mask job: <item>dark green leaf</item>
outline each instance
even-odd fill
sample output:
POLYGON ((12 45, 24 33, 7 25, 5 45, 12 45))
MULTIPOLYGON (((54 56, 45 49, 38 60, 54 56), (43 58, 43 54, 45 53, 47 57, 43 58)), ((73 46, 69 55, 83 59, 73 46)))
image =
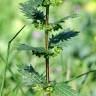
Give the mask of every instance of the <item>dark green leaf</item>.
POLYGON ((48 58, 46 57, 51 56, 54 54, 49 50, 44 49, 46 48, 40 47, 32 47, 28 45, 24 44, 19 44, 17 47, 18 50, 32 50, 33 55, 35 55, 39 57, 44 56, 44 58, 48 58))
POLYGON ((78 33, 79 32, 70 31, 66 32, 62 32, 54 36, 53 34, 49 41, 49 48, 55 47, 52 45, 59 43, 61 40, 63 42, 65 40, 71 39, 71 38, 76 36, 78 33))
POLYGON ((37 21, 38 20, 43 21, 44 20, 44 16, 43 12, 42 12, 39 10, 37 10, 37 7, 41 5, 42 5, 42 0, 30 0, 24 3, 19 4, 21 5, 21 9, 22 11, 25 15, 26 16, 30 19, 33 19, 34 22, 34 20, 37 21))
POLYGON ((45 17, 42 11, 38 10, 40 11, 36 10, 32 13, 34 14, 32 16, 33 22, 38 22, 38 20, 44 23, 45 19, 44 21, 45 17))
POLYGON ((62 29, 62 26, 59 24, 54 25, 52 26, 54 31, 59 30, 57 29, 62 29))

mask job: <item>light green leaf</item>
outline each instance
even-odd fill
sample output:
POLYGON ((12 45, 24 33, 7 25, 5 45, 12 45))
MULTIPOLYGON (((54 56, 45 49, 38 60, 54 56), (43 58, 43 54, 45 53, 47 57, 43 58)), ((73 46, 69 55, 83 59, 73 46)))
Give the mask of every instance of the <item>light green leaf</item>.
POLYGON ((56 21, 50 24, 53 25, 56 24, 54 25, 64 22, 66 20, 67 20, 71 18, 75 18, 79 15, 75 14, 73 14, 62 18, 61 19, 56 21))
POLYGON ((54 85, 52 96, 79 96, 77 92, 71 88, 71 87, 64 83, 56 83, 55 87, 54 85))
POLYGON ((18 44, 17 46, 17 50, 32 50, 32 47, 28 45, 24 44, 18 44))
POLYGON ((19 64, 21 65, 18 65, 19 70, 22 76, 23 84, 27 85, 28 86, 37 86, 38 84, 39 88, 41 85, 43 89, 43 86, 45 86, 46 81, 43 75, 41 75, 37 72, 35 70, 31 64, 29 65, 19 64))
POLYGON ((42 0, 29 0, 24 3, 19 4, 21 5, 21 9, 24 14, 30 19, 34 18, 33 17, 33 15, 39 5, 40 6, 42 4, 42 0))

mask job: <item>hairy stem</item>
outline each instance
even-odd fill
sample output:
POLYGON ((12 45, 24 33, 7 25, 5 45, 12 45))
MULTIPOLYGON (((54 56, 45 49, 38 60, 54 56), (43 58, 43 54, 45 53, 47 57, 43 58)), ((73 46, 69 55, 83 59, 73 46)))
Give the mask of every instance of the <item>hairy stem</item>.
MULTIPOLYGON (((49 5, 46 5, 46 22, 45 20, 46 25, 45 38, 45 47, 47 51, 48 49, 48 30, 47 30, 49 23, 49 5)), ((46 58, 45 62, 46 60, 46 80, 48 84, 49 82, 49 58, 50 57, 46 58)), ((46 96, 50 96, 50 92, 49 94, 46 96)))
MULTIPOLYGON (((45 38, 45 47, 47 51, 48 49, 48 30, 47 30, 49 18, 49 5, 47 5, 46 8, 46 25, 45 38)), ((46 58, 46 80, 49 84, 49 58, 46 58)))

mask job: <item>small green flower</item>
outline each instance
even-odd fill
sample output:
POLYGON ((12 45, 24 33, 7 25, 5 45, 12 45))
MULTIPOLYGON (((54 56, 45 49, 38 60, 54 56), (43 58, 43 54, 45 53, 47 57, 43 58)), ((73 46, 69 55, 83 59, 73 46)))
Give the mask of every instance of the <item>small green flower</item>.
POLYGON ((62 48, 55 46, 52 50, 52 52, 55 54, 52 56, 55 56, 59 54, 60 52, 61 54, 62 48))

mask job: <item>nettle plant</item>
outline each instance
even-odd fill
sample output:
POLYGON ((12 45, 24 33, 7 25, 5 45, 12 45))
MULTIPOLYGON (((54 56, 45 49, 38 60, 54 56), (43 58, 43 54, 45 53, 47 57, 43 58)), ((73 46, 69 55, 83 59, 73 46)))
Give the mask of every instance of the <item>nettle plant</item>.
POLYGON ((27 18, 32 20, 32 23, 35 27, 36 28, 42 29, 45 33, 45 48, 43 47, 37 47, 31 46, 27 44, 19 44, 17 48, 19 50, 26 50, 24 51, 32 50, 32 54, 37 56, 39 57, 43 56, 45 59, 46 76, 42 75, 44 74, 40 74, 33 68, 32 64, 28 65, 25 65, 23 64, 19 66, 19 69, 22 74, 23 78, 25 82, 23 83, 25 84, 33 89, 34 91, 32 95, 44 96, 78 96, 77 92, 72 89, 66 83, 62 82, 57 83, 56 81, 50 81, 49 76, 49 58, 58 54, 63 50, 63 42, 67 40, 72 38, 70 37, 75 37, 79 33, 71 30, 69 31, 65 31, 62 26, 62 24, 66 19, 75 17, 75 15, 70 16, 66 17, 63 18, 59 20, 52 23, 49 22, 49 8, 50 6, 54 6, 59 4, 63 2, 63 0, 28 0, 27 2, 19 4, 21 5, 21 9, 23 13, 24 13, 27 18), (62 31, 55 35, 52 35, 50 38, 49 36, 50 32, 52 34, 53 31, 59 31, 57 30, 62 29, 62 31))
MULTIPOLYGON (((23 83, 30 88, 32 88, 33 91, 32 96, 78 96, 78 92, 72 89, 67 83, 68 82, 72 81, 71 80, 70 80, 66 82, 62 82, 50 81, 49 76, 49 58, 57 55, 64 50, 63 49, 64 41, 66 41, 78 35, 78 32, 76 31, 70 30, 66 30, 63 28, 63 24, 65 20, 69 18, 73 18, 77 16, 73 14, 73 15, 62 18, 61 19, 54 22, 49 23, 49 10, 50 6, 57 6, 63 2, 63 0, 29 0, 24 3, 22 3, 20 4, 22 12, 24 13, 27 18, 32 20, 32 23, 30 24, 33 24, 35 28, 43 30, 45 33, 45 47, 37 47, 31 46, 27 44, 19 44, 17 47, 18 50, 21 51, 27 51, 31 50, 32 51, 32 55, 35 55, 39 57, 43 56, 45 59, 45 66, 46 70, 45 75, 46 73, 45 77, 44 74, 40 74, 33 68, 32 64, 28 65, 29 64, 22 64, 18 66, 19 68, 19 72, 23 74, 22 75, 24 81, 23 83), (53 36, 52 32, 56 32, 54 31, 59 32, 53 36), (52 34, 52 36, 49 37, 50 34, 52 34), (61 31, 61 32, 58 31, 62 30, 61 31)), ((1 93, 2 94, 4 84, 5 80, 6 72, 8 64, 8 60, 9 56, 10 46, 12 42, 25 27, 27 25, 24 25, 19 32, 17 32, 15 36, 9 41, 8 46, 7 57, 5 69, 4 76, 2 84, 1 93)), ((81 76, 81 75, 77 77, 74 78, 77 78, 81 76)))

